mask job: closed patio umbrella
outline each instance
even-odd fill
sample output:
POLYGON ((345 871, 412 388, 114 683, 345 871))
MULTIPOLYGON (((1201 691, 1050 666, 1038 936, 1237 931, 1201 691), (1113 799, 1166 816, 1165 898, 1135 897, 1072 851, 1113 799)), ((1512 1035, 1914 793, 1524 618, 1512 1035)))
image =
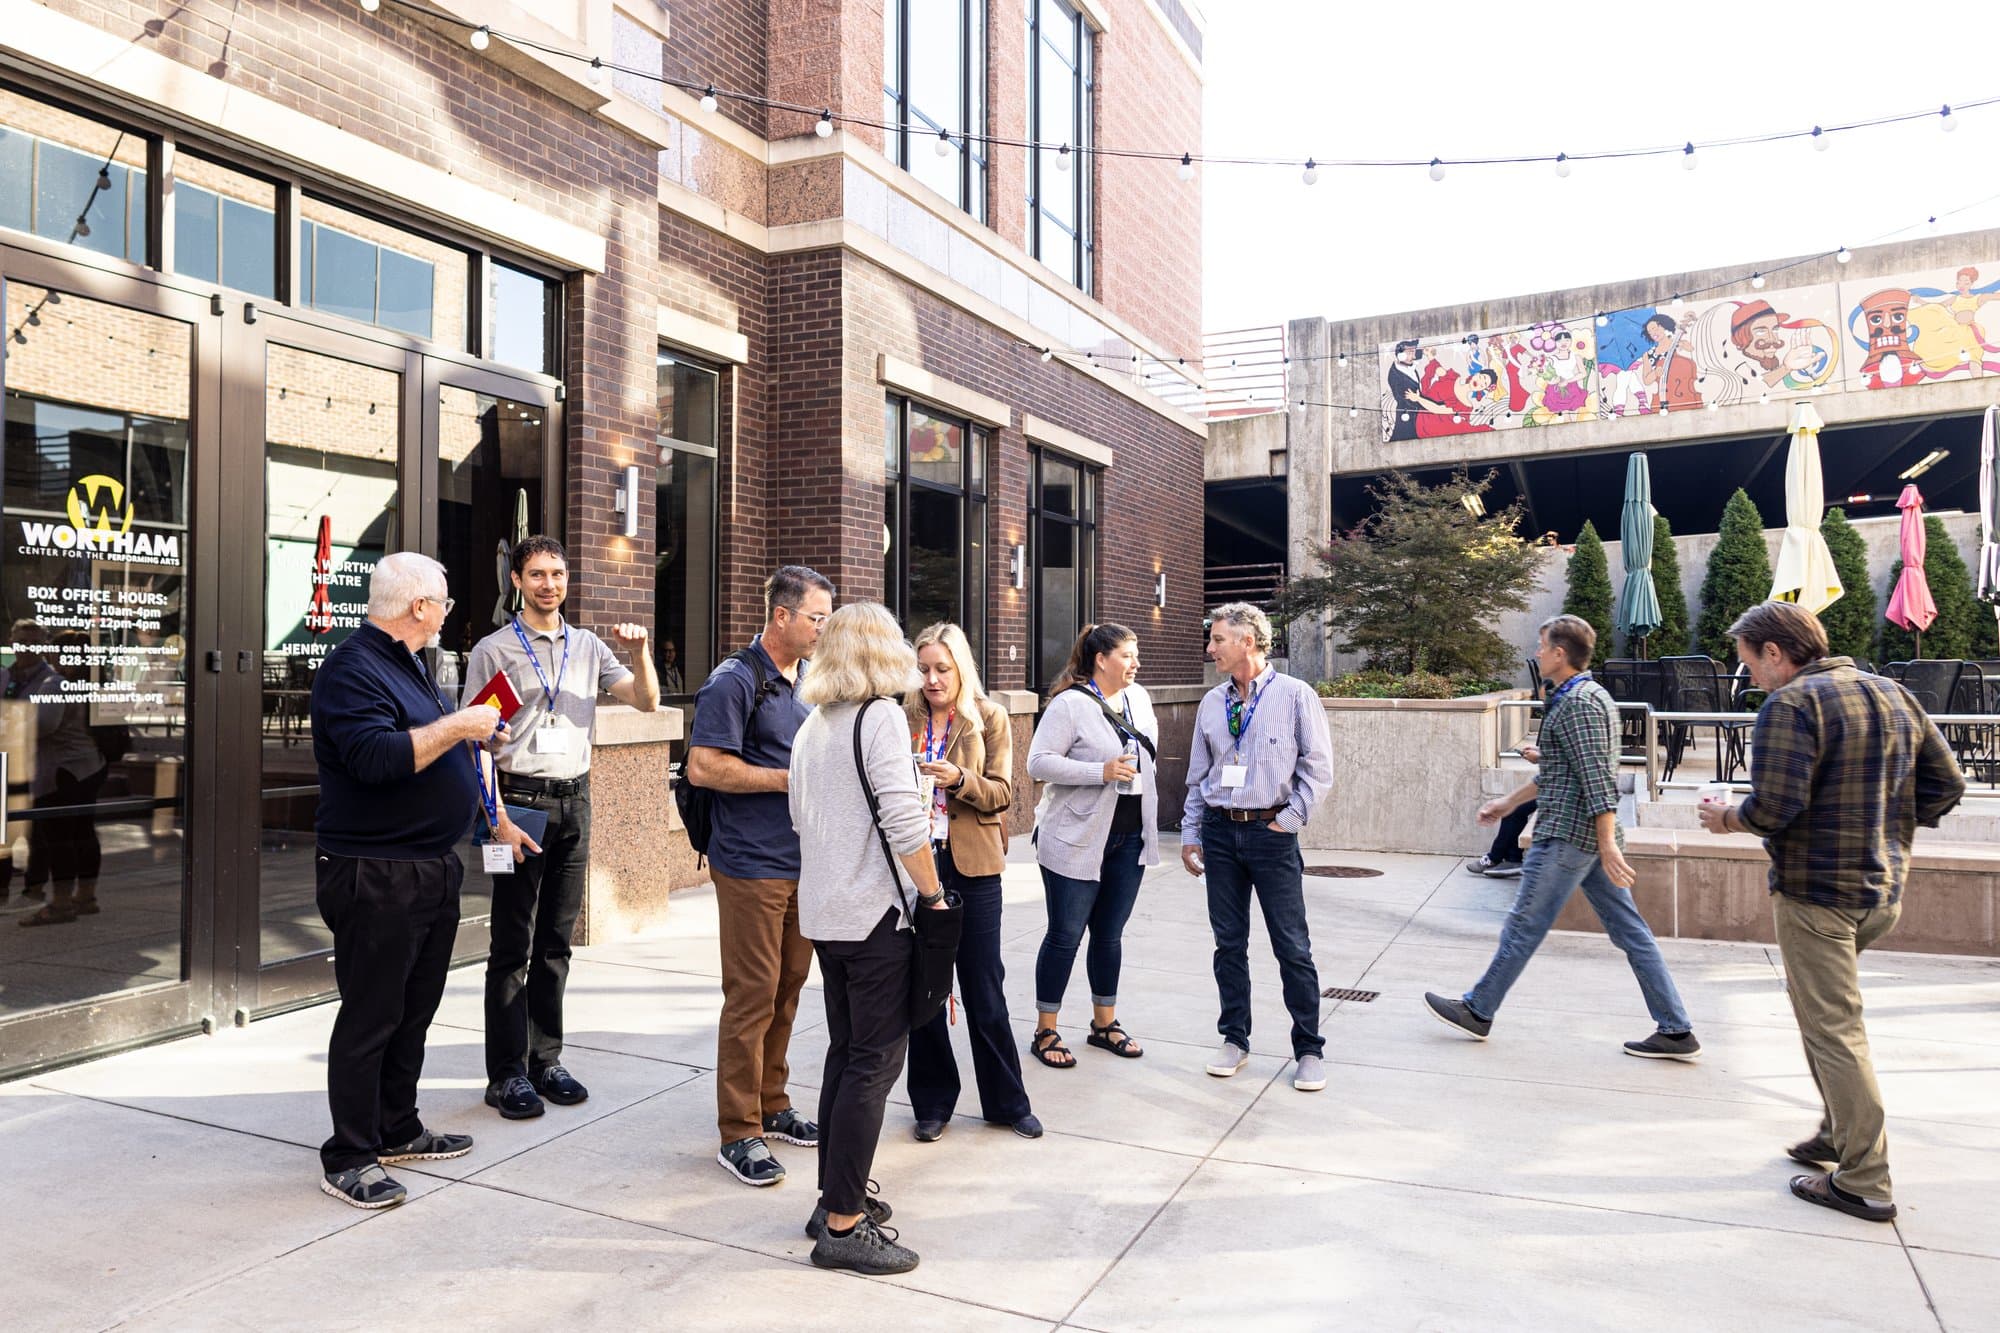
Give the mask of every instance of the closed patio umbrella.
POLYGON ((2000 406, 1989 405, 1984 414, 1980 458, 1979 491, 1981 540, 1976 580, 1978 599, 1994 605, 1996 617, 2000 617, 2000 507, 2000 497, 1996 491, 1996 422, 2000 422, 2000 406))
POLYGON ((1663 617, 1652 574, 1654 512, 1650 500, 1650 476, 1647 455, 1640 451, 1629 456, 1625 491, 1621 511, 1620 536, 1625 575, 1615 612, 1616 627, 1639 644, 1634 656, 1644 657, 1644 640, 1662 625, 1663 617))
POLYGON ((1786 526, 1778 556, 1771 597, 1795 602, 1816 614, 1831 605, 1845 593, 1821 530, 1824 488, 1817 434, 1824 424, 1811 403, 1797 403, 1790 428, 1792 439, 1786 469, 1786 526))
POLYGON ((1924 568, 1926 541, 1922 510, 1923 498, 1915 484, 1908 484, 1896 502, 1902 513, 1899 538, 1903 567, 1885 613, 1887 619, 1911 632, 1916 639, 1916 655, 1921 657, 1921 632, 1935 620, 1938 611, 1929 589, 1924 568))

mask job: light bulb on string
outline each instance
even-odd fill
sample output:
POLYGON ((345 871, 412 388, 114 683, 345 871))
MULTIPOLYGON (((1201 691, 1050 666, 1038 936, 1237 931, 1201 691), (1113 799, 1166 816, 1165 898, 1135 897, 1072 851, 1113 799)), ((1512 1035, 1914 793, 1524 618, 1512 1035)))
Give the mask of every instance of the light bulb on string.
POLYGON ((1595 317, 1595 323, 1600 328, 1608 326, 1609 320, 1608 315, 1600 311, 1595 317))
POLYGON ((88 238, 91 234, 91 229, 86 217, 80 215, 75 224, 74 233, 78 238, 88 238))
POLYGON ((934 145, 934 152, 939 157, 949 156, 952 151, 953 147, 950 135, 947 130, 940 129, 934 145))
POLYGON ((1054 353, 1053 348, 1043 348, 1040 358, 1043 363, 1048 363, 1053 359, 1054 353))
POLYGON ((604 65, 601 57, 593 56, 590 61, 588 79, 592 87, 602 87, 604 75, 604 65))
POLYGON ((699 103, 702 112, 712 114, 717 110, 718 102, 715 88, 712 84, 706 86, 699 103))
POLYGON ((1318 173, 1315 160, 1310 158, 1306 161, 1300 178, 1304 184, 1309 186, 1315 184, 1318 178, 1318 173))
POLYGON ((1844 245, 1836 251, 1835 256, 1836 262, 1842 264, 1846 264, 1850 262, 1852 257, 1851 253, 1844 245))
POLYGON ((1935 215, 1931 215, 1927 220, 1927 228, 1933 235, 1937 232, 1939 224, 1938 219, 1935 215))
POLYGON ((1682 150, 1681 164, 1684 170, 1693 171, 1697 165, 1696 148, 1689 140, 1682 150))
POLYGON ((1191 181, 1194 177, 1195 171, 1190 153, 1184 153, 1176 169, 1177 178, 1183 182, 1191 181))
POLYGON ((1434 182, 1441 182, 1445 176, 1445 166, 1440 158, 1434 157, 1430 162, 1428 170, 1429 178, 1434 182))
POLYGON ((1678 312, 1682 310, 1685 304, 1684 299, 1681 293, 1675 292, 1671 301, 1671 308, 1678 312))
POLYGON ((1348 358, 1347 353, 1343 352, 1338 355, 1337 360, 1338 366, 1345 368, 1348 363, 1348 358))
POLYGON ((1358 417, 1358 408, 1354 407, 1350 407, 1347 412, 1350 418, 1358 417))
POLYGON ((359 6, 363 11, 371 14, 379 11, 381 0, 359 0, 359 6))
POLYGON ((490 28, 486 25, 480 25, 469 34, 468 40, 471 47, 478 51, 485 51, 490 46, 490 28))
POLYGON ((1751 277, 1750 284, 1753 288, 1761 290, 1766 285, 1766 279, 1760 272, 1756 272, 1751 277))
POLYGON ((1952 108, 1947 104, 1941 107, 1940 113, 1942 130, 1947 133, 1956 131, 1958 127, 1958 121, 1953 112, 1952 108))
POLYGON ((814 126, 814 132, 818 137, 827 138, 832 135, 834 126, 830 109, 823 109, 818 120, 814 126))
POLYGON ((1826 151, 1830 145, 1831 140, 1822 127, 1815 125, 1811 131, 1812 145, 1815 151, 1826 151))
POLYGON ((1571 173, 1571 165, 1566 153, 1558 153, 1555 160, 1555 174, 1560 178, 1567 178, 1571 173))

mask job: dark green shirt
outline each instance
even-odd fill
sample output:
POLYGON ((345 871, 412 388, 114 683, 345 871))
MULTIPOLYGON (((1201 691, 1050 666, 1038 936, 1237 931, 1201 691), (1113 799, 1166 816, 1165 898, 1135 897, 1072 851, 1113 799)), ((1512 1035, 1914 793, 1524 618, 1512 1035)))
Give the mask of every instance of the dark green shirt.
MULTIPOLYGON (((1557 701, 1547 708, 1537 741, 1541 754, 1537 777, 1537 810, 1533 841, 1563 841, 1588 851, 1598 851, 1595 817, 1617 808, 1618 716, 1610 693, 1584 672, 1563 687, 1557 701)), ((1615 829, 1618 846, 1623 847, 1622 830, 1615 829)))

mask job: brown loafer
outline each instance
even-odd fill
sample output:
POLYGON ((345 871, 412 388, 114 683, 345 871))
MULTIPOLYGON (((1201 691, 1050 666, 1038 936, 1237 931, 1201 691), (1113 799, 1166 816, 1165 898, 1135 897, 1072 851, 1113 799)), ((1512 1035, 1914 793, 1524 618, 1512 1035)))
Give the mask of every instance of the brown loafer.
POLYGON ((1829 1174, 1795 1175, 1790 1182, 1791 1192, 1800 1199, 1868 1221, 1886 1223, 1894 1220, 1898 1210, 1893 1203, 1872 1201, 1840 1191, 1829 1174))
POLYGON ((1838 1164, 1839 1154, 1823 1136, 1815 1135, 1814 1137, 1786 1148, 1786 1156, 1802 1165, 1831 1167, 1838 1164))

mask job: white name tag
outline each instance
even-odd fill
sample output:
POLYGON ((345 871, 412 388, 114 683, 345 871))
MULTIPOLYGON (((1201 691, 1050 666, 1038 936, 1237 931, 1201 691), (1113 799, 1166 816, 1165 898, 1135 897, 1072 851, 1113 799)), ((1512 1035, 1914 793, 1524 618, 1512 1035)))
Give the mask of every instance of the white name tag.
POLYGON ((1239 765, 1225 765, 1221 770, 1219 785, 1225 789, 1243 788, 1247 781, 1247 766, 1239 765))
POLYGON ((568 754, 571 749, 572 729, 548 725, 543 725, 536 729, 533 736, 532 748, 535 753, 544 754, 568 754))
POLYGON ((483 868, 487 874, 512 874, 515 869, 513 849, 509 844, 497 842, 482 843, 483 868))

